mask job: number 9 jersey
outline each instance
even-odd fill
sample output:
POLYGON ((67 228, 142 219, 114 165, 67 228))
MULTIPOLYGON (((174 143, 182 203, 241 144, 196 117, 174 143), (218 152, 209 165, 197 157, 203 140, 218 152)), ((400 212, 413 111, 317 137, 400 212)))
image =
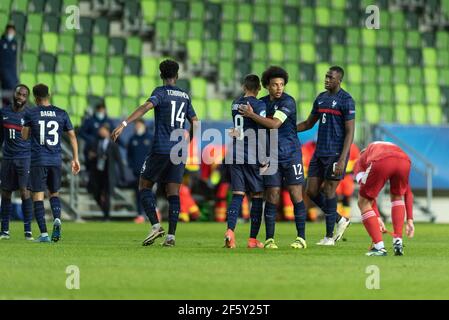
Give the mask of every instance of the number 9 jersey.
POLYGON ((73 130, 72 124, 66 111, 52 105, 50 106, 38 106, 27 110, 24 119, 24 126, 30 128, 31 150, 31 167, 40 166, 61 166, 62 156, 61 141, 62 133, 73 130))

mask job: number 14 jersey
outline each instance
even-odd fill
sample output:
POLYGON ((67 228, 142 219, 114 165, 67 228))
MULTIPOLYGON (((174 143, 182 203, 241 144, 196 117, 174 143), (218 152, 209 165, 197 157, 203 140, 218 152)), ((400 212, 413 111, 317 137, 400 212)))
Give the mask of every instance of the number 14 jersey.
POLYGON ((68 131, 73 130, 73 127, 67 112, 52 105, 50 106, 38 106, 27 110, 24 120, 25 126, 30 128, 31 150, 31 167, 42 166, 61 166, 61 155, 62 151, 61 146, 62 133, 68 131))

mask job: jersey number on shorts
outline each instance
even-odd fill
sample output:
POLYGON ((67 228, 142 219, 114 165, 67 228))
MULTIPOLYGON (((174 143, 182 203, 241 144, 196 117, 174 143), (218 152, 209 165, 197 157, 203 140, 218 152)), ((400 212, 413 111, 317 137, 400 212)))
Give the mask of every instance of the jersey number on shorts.
POLYGON ((184 108, 185 102, 182 102, 182 103, 177 112, 176 111, 176 101, 171 101, 172 106, 171 115, 171 127, 175 127, 175 120, 181 124, 179 124, 180 128, 183 128, 183 124, 185 120, 185 112, 182 112, 183 108, 184 108), (176 114, 176 119, 175 116, 175 112, 176 114))
POLYGON ((298 165, 293 165, 293 168, 295 172, 295 176, 301 176, 303 174, 302 169, 302 164, 296 164, 298 165))
POLYGON ((239 136, 236 138, 239 140, 243 140, 244 138, 244 129, 243 131, 244 120, 243 116, 239 115, 236 115, 234 119, 235 123, 234 124, 235 129, 238 130, 239 136))
POLYGON ((59 141, 59 137, 58 132, 59 126, 58 122, 54 121, 50 121, 46 123, 45 121, 39 121, 40 131, 40 144, 43 145, 47 144, 51 146, 53 146, 57 145, 59 141), (50 129, 46 134, 46 128, 50 129), (45 140, 46 135, 50 138, 45 140))

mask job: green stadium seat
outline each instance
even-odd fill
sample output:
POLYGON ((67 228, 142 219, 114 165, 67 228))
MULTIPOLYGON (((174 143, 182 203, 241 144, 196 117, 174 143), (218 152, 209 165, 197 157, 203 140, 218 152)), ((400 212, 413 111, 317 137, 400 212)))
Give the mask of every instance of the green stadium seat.
POLYGON ((394 75, 393 79, 394 83, 399 84, 404 84, 408 82, 408 69, 405 67, 398 67, 398 66, 394 68, 394 75))
POLYGON ((361 42, 361 33, 359 29, 360 28, 351 28, 353 27, 346 29, 346 44, 350 46, 359 46, 361 42))
POLYGON ((25 50, 28 51, 37 53, 40 52, 41 41, 41 37, 40 34, 28 33, 25 37, 25 50))
POLYGON ((92 56, 91 63, 91 67, 90 71, 92 75, 99 75, 104 76, 106 73, 107 64, 107 60, 106 57, 102 56, 92 56))
POLYGON ((219 60, 219 48, 218 41, 214 40, 208 40, 204 42, 204 52, 203 50, 204 55, 203 58, 205 58, 208 62, 213 64, 217 64, 219 60))
POLYGON ((226 2, 222 4, 222 20, 225 21, 234 21, 236 18, 238 13, 237 12, 237 7, 235 3, 231 2, 226 2))
POLYGON ((313 27, 309 26, 302 26, 300 29, 300 35, 299 42, 302 43, 314 43, 315 35, 315 31, 313 27))
POLYGON ((422 86, 412 86, 410 89, 410 102, 414 104, 421 104, 425 102, 425 95, 424 90, 422 86))
POLYGON ((308 101, 302 101, 297 103, 298 117, 298 121, 299 119, 303 120, 307 119, 311 112, 313 107, 314 100, 310 100, 308 101))
POLYGON ((381 116, 380 114, 380 119, 382 122, 391 123, 395 121, 396 117, 396 111, 393 107, 392 105, 386 104, 381 104, 380 110, 381 116))
POLYGON ((284 14, 283 9, 280 3, 278 2, 272 2, 270 5, 269 10, 270 14, 269 15, 269 23, 273 25, 279 25, 283 23, 284 18, 284 14))
POLYGON ((188 79, 178 79, 176 84, 177 86, 185 91, 190 93, 190 83, 188 79))
POLYGON ((408 104, 410 99, 409 91, 409 87, 407 85, 403 84, 398 84, 394 86, 395 101, 396 103, 403 104, 408 104))
POLYGON ((449 35, 447 32, 443 31, 437 31, 436 34, 436 47, 439 49, 449 49, 449 35))
POLYGON ((221 40, 228 41, 234 41, 234 40, 236 37, 237 29, 236 31, 236 26, 234 23, 230 22, 226 22, 221 25, 221 40))
POLYGON ((264 42, 268 41, 269 37, 268 36, 268 28, 267 24, 263 23, 254 23, 253 26, 253 40, 256 41, 260 41, 264 42))
POLYGON ((290 79, 287 85, 285 91, 295 99, 296 101, 300 99, 300 86, 298 82, 291 80, 290 79))
POLYGON ((385 30, 381 29, 376 31, 378 32, 376 39, 376 42, 378 47, 389 47, 391 44, 391 34, 390 30, 385 30))
POLYGON ((89 83, 87 75, 74 74, 72 77, 72 82, 73 88, 75 93, 79 95, 87 96, 89 87, 89 83))
POLYGON ((358 84, 362 83, 362 68, 360 65, 356 64, 349 64, 347 68, 347 81, 350 83, 354 83, 358 84))
POLYGON ((86 96, 81 96, 74 95, 70 96, 70 106, 69 108, 65 110, 71 110, 68 112, 71 112, 70 119, 72 120, 72 124, 75 125, 80 125, 79 120, 80 116, 84 115, 85 112, 89 105, 86 96))
POLYGON ((105 95, 106 91, 106 80, 104 76, 102 75, 91 75, 89 78, 89 90, 92 95, 99 96, 101 97, 105 95))
POLYGON ((107 96, 105 99, 105 103, 108 111, 108 115, 112 118, 120 118, 125 115, 122 111, 122 101, 120 97, 112 96, 107 96))
POLYGON ((202 53, 203 51, 202 46, 203 42, 201 40, 191 39, 187 41, 187 45, 188 59, 189 63, 191 63, 195 65, 197 65, 201 64, 202 58, 202 53))
POLYGON ((423 48, 423 58, 424 66, 429 67, 435 67, 437 64, 437 53, 435 49, 433 48, 423 48))
POLYGON ((108 17, 104 17, 100 16, 95 19, 93 29, 93 33, 95 34, 109 36, 109 27, 110 21, 108 17))
POLYGON ((28 73, 36 73, 37 71, 38 58, 36 54, 31 52, 24 52, 22 55, 21 71, 28 73))
POLYGON ((153 24, 155 21, 157 10, 157 1, 155 0, 141 0, 141 10, 144 20, 147 24, 153 24))
POLYGON ((59 36, 58 51, 61 53, 73 54, 75 46, 75 38, 73 34, 69 33, 64 33, 59 36))
POLYGON ((140 81, 139 77, 128 75, 124 77, 123 82, 123 91, 125 95, 131 97, 136 98, 140 96, 140 81))
POLYGON ((219 64, 219 77, 220 81, 227 83, 229 83, 233 81, 234 77, 234 68, 233 64, 229 61, 220 61, 219 64))
POLYGON ((194 39, 203 39, 204 31, 203 21, 190 21, 189 24, 189 32, 188 34, 189 38, 194 39))
POLYGON ((109 59, 107 72, 109 75, 120 76, 123 74, 124 64, 124 60, 122 56, 110 56, 109 59))
POLYGON ((407 35, 406 44, 408 48, 420 48, 422 43, 421 42, 421 36, 419 32, 414 30, 409 30, 407 33, 407 35))
POLYGON ((363 89, 363 102, 369 103, 373 103, 377 102, 378 98, 378 90, 376 85, 370 85, 366 84, 363 89))
POLYGON ((62 11, 62 0, 47 0, 45 4, 45 9, 43 10, 47 13, 49 13, 55 15, 59 15, 62 11))
POLYGON ((449 67, 449 51, 445 50, 439 50, 437 53, 437 66, 440 67, 449 67))
POLYGON ((379 101, 377 101, 381 104, 390 104, 394 101, 394 97, 393 88, 388 84, 381 84, 379 87, 379 101))
POLYGON ((92 52, 93 54, 105 56, 108 55, 109 42, 109 38, 105 36, 101 35, 94 35, 93 37, 93 41, 92 52))
POLYGON ((61 73, 70 74, 72 73, 73 61, 73 56, 65 54, 61 54, 57 56, 57 61, 56 72, 61 73))
POLYGON ((253 27, 251 23, 247 22, 240 22, 237 26, 238 40, 247 42, 251 42, 253 39, 253 27))
POLYGON ((346 58, 346 54, 345 47, 342 45, 333 45, 331 48, 331 60, 333 64, 336 64, 341 65, 345 63, 346 58))
POLYGON ((391 48, 383 47, 378 47, 377 50, 377 63, 381 65, 391 65, 392 63, 392 50, 391 48))
POLYGON ((282 39, 283 35, 283 29, 282 25, 278 24, 280 25, 269 25, 268 29, 269 31, 269 41, 279 41, 282 39))
POLYGON ((11 6, 11 4, 12 0, 4 0, 0 2, 0 12, 4 12, 8 14, 9 14, 11 6))
POLYGON ((55 72, 56 68, 56 58, 53 54, 45 53, 41 52, 39 56, 38 68, 38 72, 55 72))
POLYGON ((246 64, 245 68, 249 68, 249 64, 247 61, 252 55, 252 47, 251 43, 245 42, 237 42, 236 45, 237 46, 236 51, 236 60, 239 61, 239 65, 246 64))
POLYGON ((223 101, 219 99, 208 99, 207 102, 207 118, 211 120, 218 121, 222 121, 225 116, 225 112, 231 109, 226 109, 226 106, 224 105, 224 101, 223 101))
POLYGON ((362 81, 367 84, 372 84, 376 83, 377 73, 377 68, 374 66, 366 66, 363 68, 362 77, 362 81))
POLYGON ((430 85, 437 85, 438 83, 438 70, 435 68, 431 67, 428 67, 424 68, 424 76, 425 84, 430 85))
POLYGON ((286 61, 290 62, 297 61, 298 53, 299 55, 299 50, 298 45, 294 44, 287 44, 285 45, 284 46, 285 50, 283 52, 283 60, 286 61))
POLYGON ((125 116, 135 110, 135 108, 141 105, 140 100, 140 98, 125 96, 122 100, 122 112, 125 116))
MULTIPOLYGON (((234 60, 236 51, 235 47, 235 43, 230 41, 224 41, 220 42, 220 58, 226 60, 230 61, 234 60)), ((264 53, 265 55, 266 53, 266 49, 264 53)))
POLYGON ((204 20, 205 14, 205 5, 203 1, 191 1, 190 4, 190 19, 194 20, 198 20, 200 21, 204 20))
POLYGON ((335 1, 331 1, 332 8, 337 9, 342 9, 342 10, 346 8, 346 0, 333 0, 335 1))
POLYGON ((76 34, 75 39, 75 52, 79 54, 79 53, 86 54, 90 54, 91 52, 92 43, 92 39, 90 35, 76 34))
POLYGON ((37 73, 37 79, 36 77, 37 83, 41 83, 45 84, 49 87, 50 93, 51 94, 53 93, 55 85, 53 73, 52 73, 41 72, 37 73))
POLYGON ((401 124, 410 124, 411 120, 410 108, 408 104, 400 104, 396 106, 396 121, 401 124))
MULTIPOLYGON (((326 63, 318 63, 315 68, 316 70, 316 78, 319 83, 323 84, 325 79, 326 74, 328 71, 330 66, 326 63)), ((322 91, 321 89, 318 91, 322 91)))
POLYGON ((361 61, 361 55, 360 48, 357 46, 350 46, 346 48, 346 63, 352 63, 350 64, 356 63, 360 63, 361 61))
POLYGON ((313 25, 314 23, 315 18, 313 9, 309 7, 302 7, 300 13, 300 23, 303 25, 313 25))
POLYGON ((425 88, 426 98, 427 104, 440 104, 441 102, 441 92, 439 86, 429 85, 428 84, 425 88))
POLYGON ((198 118, 198 119, 203 120, 207 119, 207 114, 208 114, 205 100, 201 99, 192 99, 192 105, 198 118))
POLYGON ((362 37, 362 44, 365 46, 370 47, 374 47, 376 46, 377 38, 376 40, 377 31, 379 30, 373 29, 368 29, 364 28, 361 35, 362 37))
POLYGON ((260 22, 265 23, 268 21, 269 17, 268 8, 266 5, 262 4, 258 4, 256 5, 255 5, 253 9, 254 9, 253 18, 254 22, 260 22))
POLYGON ((147 76, 154 76, 159 75, 160 71, 159 70, 159 63, 157 58, 149 57, 144 57, 143 60, 143 74, 147 76))
POLYGON ((158 42, 164 43, 168 43, 170 36, 170 24, 168 21, 162 20, 158 20, 156 23, 155 29, 156 37, 158 40, 158 42))
POLYGON ((315 47, 313 44, 307 43, 301 43, 299 46, 300 56, 300 60, 301 62, 310 63, 314 63, 316 60, 316 54, 315 47))
POLYGON ((172 16, 173 9, 172 6, 172 2, 167 0, 160 0, 158 1, 157 12, 157 18, 161 20, 170 20, 170 19, 172 16))
POLYGON ((29 0, 13 0, 12 4, 11 5, 11 11, 16 11, 20 12, 27 13, 28 11, 29 0))
POLYGON ((252 57, 254 60, 261 61, 266 61, 268 57, 268 51, 267 44, 262 42, 254 42, 253 45, 252 53, 252 57))
POLYGON ((331 16, 332 16, 330 11, 329 8, 323 7, 317 7, 315 10, 315 21, 316 25, 323 26, 329 26, 331 23, 331 16))
POLYGON ((407 51, 407 55, 408 57, 407 62, 409 66, 421 66, 422 64, 422 53, 421 49, 415 48, 409 48, 407 51))
POLYGON ((283 61, 284 48, 282 43, 280 42, 271 42, 268 44, 269 52, 269 57, 270 61, 272 61, 276 63, 283 61))
POLYGON ((27 32, 41 33, 42 31, 43 19, 42 15, 33 13, 28 15, 27 26, 26 28, 27 32))
POLYGON ((426 117, 426 109, 424 105, 420 104, 413 104, 411 107, 411 116, 413 123, 420 125, 424 124, 427 122, 426 117))
POLYGON ((81 75, 87 75, 89 74, 90 66, 90 56, 88 55, 75 55, 74 58, 74 72, 81 75))
POLYGON ((365 65, 376 65, 377 63, 377 56, 376 49, 372 47, 364 47, 362 51, 361 60, 361 62, 365 65))
POLYGON ((221 4, 219 3, 215 3, 208 1, 210 2, 206 2, 206 6, 205 11, 206 9, 205 18, 206 20, 211 21, 217 21, 217 22, 221 21, 221 13, 222 15, 221 4))
POLYGON ((44 32, 42 35, 42 50, 49 53, 56 54, 58 50, 58 35, 57 33, 49 32, 44 32))
POLYGON ((158 84, 158 83, 154 77, 150 76, 145 76, 140 78, 140 89, 141 93, 145 96, 145 102, 147 98, 148 99, 151 94, 150 90, 153 90, 158 84))
POLYGON ((283 35, 284 42, 291 43, 297 43, 299 39, 298 40, 298 35, 299 31, 297 26, 295 25, 286 25, 284 29, 284 37, 283 35))
POLYGON ((242 2, 240 2, 239 4, 238 2, 237 17, 238 21, 243 22, 249 22, 253 13, 253 8, 252 10, 251 4, 242 2))
POLYGON ((406 65, 407 59, 407 55, 405 49, 401 48, 394 48, 393 51, 393 64, 396 65, 406 65))
POLYGON ((264 71, 266 68, 266 66, 264 62, 256 61, 252 61, 251 68, 251 73, 261 75, 264 71))
POLYGON ((71 76, 68 74, 56 73, 54 78, 55 82, 55 89, 54 89, 58 94, 65 95, 69 95, 71 92, 71 76))
POLYGON ((427 105, 426 112, 427 110, 427 119, 430 124, 435 125, 440 125, 443 121, 443 113, 441 107, 438 105, 427 105))
POLYGON ((380 66, 378 69, 378 78, 377 80, 379 84, 382 84, 391 83, 393 78, 393 71, 391 67, 389 66, 380 66))
POLYGON ((5 30, 7 23, 8 25, 9 15, 7 13, 1 12, 0 13, 0 30, 5 30))
POLYGON ((394 29, 406 29, 406 25, 405 20, 404 13, 400 11, 393 11, 395 12, 390 12, 391 20, 391 28, 394 29))
POLYGON ((188 25, 187 21, 186 21, 180 20, 182 21, 174 21, 173 24, 171 35, 173 39, 179 43, 184 44, 186 41, 188 33, 188 25))
POLYGON ((315 91, 315 87, 313 82, 301 82, 301 84, 299 94, 299 100, 304 101, 313 101, 316 97, 315 91))
POLYGON ((66 95, 61 95, 55 94, 57 95, 52 95, 51 100, 53 105, 57 106, 61 108, 66 108, 70 105, 69 101, 69 97, 66 95))
POLYGON ((115 76, 108 76, 106 80, 106 94, 108 95, 112 95, 121 96, 122 94, 122 81, 121 77, 115 76))
POLYGON ((401 48, 405 47, 405 41, 406 43, 405 34, 402 30, 394 30, 392 33, 392 37, 391 41, 392 41, 391 45, 396 48, 401 48))
POLYGON ((207 94, 207 84, 205 79, 203 78, 198 78, 194 77, 193 79, 192 77, 190 81, 191 85, 191 92, 192 98, 203 99, 205 99, 207 94))
POLYGON ((350 84, 349 86, 348 84, 348 89, 344 89, 349 92, 352 97, 356 103, 362 101, 363 101, 363 93, 362 86, 359 84, 350 84))
POLYGON ((315 44, 319 47, 328 47, 329 40, 330 36, 330 32, 328 28, 326 27, 319 27, 315 28, 315 38, 314 40, 315 44))
MULTIPOLYGON (((60 30, 60 20, 59 16, 47 15, 44 16, 43 26, 43 30, 46 32, 51 32, 58 33, 60 30)), ((65 26, 62 27, 65 28, 65 26)))
POLYGON ((376 103, 367 103, 364 107, 364 112, 365 120, 370 124, 378 124, 380 120, 380 108, 378 104, 376 103))

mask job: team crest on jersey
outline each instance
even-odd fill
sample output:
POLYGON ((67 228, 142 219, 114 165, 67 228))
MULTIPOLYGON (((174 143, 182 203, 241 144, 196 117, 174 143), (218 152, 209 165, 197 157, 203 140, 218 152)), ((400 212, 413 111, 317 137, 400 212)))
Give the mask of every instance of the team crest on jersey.
POLYGON ((24 126, 25 122, 23 118, 19 121, 21 121, 21 125, 24 126))
POLYGON ((274 107, 275 110, 278 110, 279 107, 276 105, 274 107))

